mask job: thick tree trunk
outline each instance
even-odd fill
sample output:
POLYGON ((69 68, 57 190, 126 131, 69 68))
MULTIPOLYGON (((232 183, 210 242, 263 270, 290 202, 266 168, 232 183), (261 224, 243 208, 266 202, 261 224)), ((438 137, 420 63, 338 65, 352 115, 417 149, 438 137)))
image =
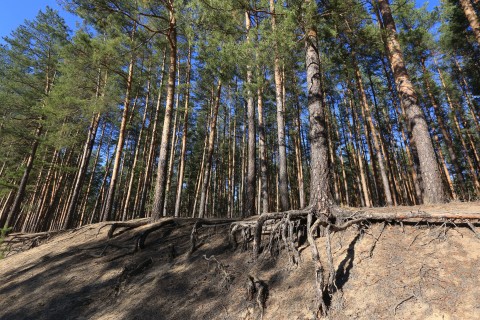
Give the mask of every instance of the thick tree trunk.
POLYGON ((160 151, 157 170, 157 175, 156 179, 152 212, 152 218, 154 221, 162 217, 164 201, 165 201, 165 191, 167 171, 167 160, 168 146, 170 141, 171 121, 173 109, 175 92, 176 64, 177 64, 177 45, 176 22, 173 11, 170 11, 170 29, 168 38, 170 47, 169 60, 169 70, 167 90, 166 105, 165 114, 160 147, 160 151))
POLYGON ((309 27, 306 31, 306 39, 305 43, 306 57, 307 90, 308 105, 310 126, 311 160, 310 201, 310 205, 321 208, 332 204, 329 181, 328 152, 328 140, 326 123, 325 121, 326 107, 324 103, 323 92, 321 87, 320 64, 320 60, 318 48, 317 33, 314 27, 309 27))
POLYGON ((437 122, 443 137, 443 140, 447 146, 448 154, 449 155, 456 174, 457 178, 462 185, 465 180, 457 158, 456 153, 453 146, 453 142, 452 138, 444 121, 443 115, 437 102, 432 91, 431 84, 431 79, 430 74, 426 67, 425 63, 425 59, 422 59, 422 69, 424 76, 424 81, 430 101, 434 110, 435 116, 437 118, 437 122))
POLYGON ((476 39, 479 45, 480 45, 480 23, 477 15, 473 6, 470 1, 471 0, 459 0, 459 1, 467 19, 468 19, 470 26, 472 29, 476 39))
POLYGON ((389 54, 397 89, 401 100, 405 108, 414 141, 418 154, 423 187, 423 198, 425 204, 438 203, 443 203, 446 199, 440 172, 436 162, 436 158, 426 120, 422 110, 418 105, 416 93, 408 75, 399 41, 398 42, 395 23, 387 0, 377 0, 379 5, 380 11, 383 21, 383 27, 386 32, 386 39, 389 54))
MULTIPOLYGON (((392 80, 384 59, 382 57, 382 65, 387 81, 388 89, 392 96, 392 104, 395 106, 394 110, 398 116, 395 118, 399 119, 399 115, 401 113, 402 121, 398 120, 398 124, 401 129, 400 131, 403 139, 406 153, 407 157, 407 161, 408 169, 411 173, 411 177, 415 191, 415 195, 414 204, 419 204, 422 200, 422 194, 417 174, 416 165, 412 156, 411 145, 407 143, 406 136, 412 134, 409 130, 407 135, 408 126, 405 126, 405 121, 406 116, 405 111, 402 104, 398 104, 393 86, 392 80)), ((384 39, 385 49, 387 52, 388 48, 386 44, 386 39, 384 39)), ((380 17, 377 10, 377 16, 379 20, 380 17)))

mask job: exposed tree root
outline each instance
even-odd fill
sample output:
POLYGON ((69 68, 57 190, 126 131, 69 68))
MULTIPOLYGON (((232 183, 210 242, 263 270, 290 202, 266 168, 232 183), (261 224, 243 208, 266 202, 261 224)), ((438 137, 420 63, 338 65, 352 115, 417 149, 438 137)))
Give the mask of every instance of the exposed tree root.
POLYGON ((149 228, 143 231, 136 236, 135 248, 135 252, 139 250, 140 249, 144 249, 145 247, 145 243, 146 239, 149 234, 162 228, 165 226, 170 225, 174 225, 176 224, 175 219, 171 218, 173 219, 168 219, 153 223, 149 226, 149 228))
MULTIPOLYGON (((474 213, 454 214, 450 212, 443 212, 431 213, 423 211, 411 211, 401 208, 390 208, 358 210, 333 206, 321 208, 310 206, 300 210, 292 210, 284 212, 273 212, 247 218, 242 220, 230 219, 207 220, 203 219, 177 218, 167 218, 154 223, 147 219, 135 221, 113 223, 108 233, 109 238, 116 236, 115 231, 119 228, 132 229, 152 223, 148 227, 135 236, 135 251, 144 248, 146 239, 149 234, 168 225, 176 226, 187 223, 194 223, 190 236, 191 243, 190 254, 194 252, 199 246, 199 230, 203 228, 229 226, 229 241, 234 250, 238 245, 238 234, 242 236, 242 246, 245 251, 248 247, 249 243, 253 242, 253 255, 256 260, 262 252, 275 257, 283 247, 286 252, 290 262, 294 266, 300 263, 300 254, 297 248, 301 245, 302 241, 308 241, 314 265, 315 288, 317 299, 316 309, 319 316, 327 316, 330 303, 333 293, 339 290, 335 287, 336 279, 336 272, 334 264, 330 239, 331 233, 342 231, 353 225, 367 221, 376 222, 384 222, 379 235, 375 237, 369 253, 371 255, 385 228, 387 221, 413 223, 430 223, 441 222, 444 228, 447 222, 457 226, 453 221, 460 222, 471 229, 480 238, 474 227, 479 224, 480 216, 480 207, 478 214, 474 213), (326 240, 326 263, 322 263, 315 238, 321 228, 326 240), (262 247, 262 235, 269 235, 269 241, 262 247)), ((247 300, 255 299, 263 314, 268 293, 267 285, 262 281, 249 277, 247 284, 247 300)), ((223 265, 214 256, 208 257, 204 255, 205 260, 216 263, 216 268, 222 275, 222 284, 228 285, 231 281, 231 276, 223 265)), ((172 248, 172 258, 176 254, 172 248)), ((442 230, 445 236, 446 231, 442 230)))
POLYGON ((136 276, 140 274, 153 264, 153 259, 150 257, 145 260, 141 262, 137 265, 133 264, 134 265, 128 265, 124 266, 123 270, 120 274, 118 278, 117 283, 114 288, 114 295, 117 296, 122 292, 129 278, 132 277, 136 276))
POLYGON ((263 281, 249 275, 248 275, 247 279, 246 288, 246 300, 251 301, 255 300, 260 310, 261 314, 261 319, 263 319, 264 311, 266 307, 266 302, 268 299, 269 292, 267 284, 263 281))
POLYGON ((203 255, 203 257, 210 265, 210 262, 215 262, 216 265, 215 270, 221 273, 222 280, 221 280, 220 284, 225 290, 229 290, 230 285, 234 278, 232 274, 228 272, 226 266, 222 263, 218 261, 214 255, 210 257, 205 256, 207 255, 203 255))
POLYGON ((214 220, 198 219, 193 220, 196 221, 192 229, 191 236, 191 246, 190 253, 194 252, 196 248, 198 240, 198 230, 203 227, 210 227, 229 226, 234 222, 238 220, 230 219, 218 219, 214 220))
POLYGON ((126 230, 132 229, 149 224, 151 222, 149 219, 145 218, 140 220, 123 222, 115 222, 110 225, 111 226, 109 231, 108 232, 107 236, 109 239, 115 236, 114 234, 115 230, 119 228, 123 228, 128 229, 126 230))
POLYGON ((34 248, 41 244, 42 242, 47 241, 53 236, 65 233, 65 230, 57 230, 53 231, 43 232, 31 234, 19 233, 14 233, 8 234, 7 238, 2 245, 1 249, 5 256, 7 256, 11 253, 20 252, 30 249, 34 248))
MULTIPOLYGON (((396 210, 388 211, 392 208, 386 208, 374 211, 369 211, 345 209, 339 207, 315 208, 310 206, 304 209, 269 213, 232 223, 230 230, 230 241, 233 247, 236 248, 236 234, 241 231, 244 235, 242 239, 244 243, 249 241, 249 229, 253 232, 253 255, 257 259, 262 250, 262 234, 270 234, 270 239, 264 251, 269 252, 273 257, 280 250, 279 243, 282 242, 289 258, 293 264, 298 264, 300 255, 294 244, 301 239, 302 219, 306 219, 308 242, 312 252, 312 257, 314 264, 315 282, 318 312, 321 316, 326 316, 332 295, 335 290, 335 271, 330 241, 330 233, 342 231, 353 225, 366 221, 384 222, 389 221, 443 222, 448 221, 455 225, 452 221, 456 220, 463 221, 477 234, 474 227, 480 218, 480 214, 470 213, 455 214, 448 212, 430 213, 423 211, 402 211, 396 210), (323 228, 326 239, 327 273, 321 261, 314 235, 319 228, 323 228)), ((376 238, 369 252, 371 256, 375 247, 381 236, 385 227, 385 222, 380 233, 376 238)))

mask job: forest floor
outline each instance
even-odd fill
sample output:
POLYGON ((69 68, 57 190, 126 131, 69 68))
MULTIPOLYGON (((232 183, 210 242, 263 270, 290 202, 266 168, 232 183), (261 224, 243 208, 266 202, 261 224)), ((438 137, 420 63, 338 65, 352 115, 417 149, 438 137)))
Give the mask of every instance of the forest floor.
MULTIPOLYGON (((261 319, 261 310, 255 302, 246 300, 246 284, 249 275, 266 283, 269 292, 263 319, 315 319, 314 269, 308 242, 299 246, 301 260, 298 266, 291 265, 284 249, 276 259, 267 254, 261 254, 258 263, 254 261, 251 246, 245 251, 240 245, 234 252, 228 243, 228 226, 200 228, 196 251, 190 254, 190 236, 194 222, 184 221, 176 226, 166 226, 147 237, 145 249, 134 252, 135 243, 132 238, 145 226, 131 230, 118 230, 115 238, 107 239, 108 223, 99 223, 27 241, 26 235, 12 234, 6 240, 6 245, 15 243, 5 259, 0 260, 0 319, 261 319)), ((413 220, 402 223, 365 223, 331 235, 331 243, 336 275, 336 287, 330 303, 329 319, 480 319, 480 240, 469 226, 459 221, 418 224, 413 220)), ((480 214, 480 202, 460 203, 456 202, 442 206, 368 209, 374 211, 397 210, 420 210, 480 214)), ((325 238, 317 238, 317 245, 325 262, 325 238)))

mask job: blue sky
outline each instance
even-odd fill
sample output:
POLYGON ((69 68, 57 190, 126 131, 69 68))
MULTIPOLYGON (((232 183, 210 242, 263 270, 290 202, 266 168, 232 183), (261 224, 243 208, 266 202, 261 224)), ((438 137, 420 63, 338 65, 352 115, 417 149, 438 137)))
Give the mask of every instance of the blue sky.
POLYGON ((44 10, 47 5, 56 10, 59 11, 60 15, 64 18, 70 29, 75 29, 76 22, 78 19, 73 15, 63 10, 56 0, 3 0, 2 7, 0 11, 0 38, 7 36, 26 20, 33 20, 40 10, 44 10))
MULTIPOLYGON (((0 11, 0 39, 8 35, 26 20, 31 20, 35 18, 39 10, 43 10, 47 5, 59 11, 61 16, 64 18, 71 29, 75 29, 76 22, 78 19, 73 15, 63 10, 56 0, 3 0, 2 8, 0 11)), ((439 4, 440 0, 430 0, 428 3, 428 8, 430 9, 439 4)), ((420 6, 428 1, 417 0, 417 5, 420 6)))

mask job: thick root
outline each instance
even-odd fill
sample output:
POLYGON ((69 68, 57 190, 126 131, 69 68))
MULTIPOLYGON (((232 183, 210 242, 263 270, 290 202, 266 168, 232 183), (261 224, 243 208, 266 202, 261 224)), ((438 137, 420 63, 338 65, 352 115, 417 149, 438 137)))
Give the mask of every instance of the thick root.
POLYGON ((151 222, 150 221, 149 219, 145 218, 140 220, 134 221, 122 222, 118 222, 112 223, 107 235, 109 239, 115 237, 114 233, 116 229, 120 228, 124 228, 129 230, 143 226, 151 222))

